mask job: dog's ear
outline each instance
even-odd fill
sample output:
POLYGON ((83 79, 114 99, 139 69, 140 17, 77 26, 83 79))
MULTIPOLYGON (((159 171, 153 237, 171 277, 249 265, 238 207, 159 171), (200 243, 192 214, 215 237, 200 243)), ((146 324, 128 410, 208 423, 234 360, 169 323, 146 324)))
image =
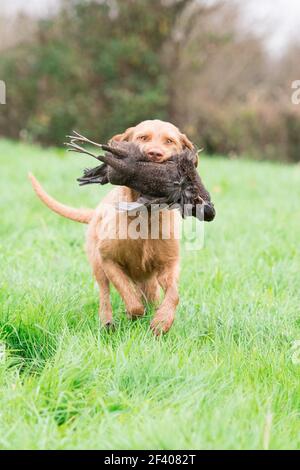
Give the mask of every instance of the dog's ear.
POLYGON ((126 129, 124 133, 115 135, 109 140, 108 144, 111 145, 113 141, 118 142, 122 142, 126 141, 129 142, 132 138, 134 127, 129 127, 131 128, 126 129))
MULTIPOLYGON (((192 151, 195 151, 196 149, 195 145, 191 142, 185 134, 181 133, 180 138, 183 149, 187 148, 192 151)), ((197 168, 198 165, 198 152, 195 152, 195 156, 194 163, 197 168)))
POLYGON ((194 150, 195 148, 194 144, 191 142, 185 134, 181 133, 180 136, 180 140, 183 147, 183 148, 187 148, 191 150, 194 150))

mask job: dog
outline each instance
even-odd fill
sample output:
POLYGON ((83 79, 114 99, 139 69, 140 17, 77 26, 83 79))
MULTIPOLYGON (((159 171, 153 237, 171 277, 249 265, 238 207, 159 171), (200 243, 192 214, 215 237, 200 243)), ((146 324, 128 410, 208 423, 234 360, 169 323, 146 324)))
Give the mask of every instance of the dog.
MULTIPOLYGON (((118 213, 114 208, 120 201, 135 202, 139 198, 139 194, 130 188, 122 186, 116 187, 103 199, 95 210, 87 209, 77 209, 65 206, 48 195, 34 176, 30 174, 29 178, 37 195, 46 206, 60 215, 77 222, 88 224, 86 239, 86 250, 93 273, 99 287, 99 315, 102 325, 108 327, 113 326, 113 314, 110 299, 110 283, 114 286, 119 293, 125 305, 128 317, 132 319, 143 316, 145 311, 144 301, 158 306, 150 326, 156 336, 168 332, 174 321, 176 308, 179 302, 178 284, 179 280, 179 241, 175 233, 175 228, 180 218, 178 211, 165 210, 160 213, 158 238, 134 238, 129 236, 125 238, 121 236, 112 237, 108 236, 110 227, 114 226, 117 218, 117 234, 127 232, 128 225, 132 219, 122 212, 118 213), (162 226, 170 226, 170 235, 167 239, 162 236, 162 226), (165 296, 160 304, 160 297, 161 287, 165 296)), ((173 124, 159 120, 148 120, 140 123, 134 127, 128 128, 124 133, 116 135, 110 139, 109 143, 118 142, 135 142, 151 161, 161 163, 169 159, 175 154, 182 152, 186 148, 193 150, 195 145, 173 124)))

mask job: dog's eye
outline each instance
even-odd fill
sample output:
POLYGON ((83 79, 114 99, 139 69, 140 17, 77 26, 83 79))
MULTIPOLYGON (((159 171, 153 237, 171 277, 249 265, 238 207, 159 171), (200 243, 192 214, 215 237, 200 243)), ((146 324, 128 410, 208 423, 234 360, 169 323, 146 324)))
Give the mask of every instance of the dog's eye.
POLYGON ((144 136, 139 136, 138 139, 144 141, 148 140, 147 139, 147 136, 143 135, 144 136))
POLYGON ((171 139, 167 139, 166 142, 168 144, 174 144, 174 141, 171 139))

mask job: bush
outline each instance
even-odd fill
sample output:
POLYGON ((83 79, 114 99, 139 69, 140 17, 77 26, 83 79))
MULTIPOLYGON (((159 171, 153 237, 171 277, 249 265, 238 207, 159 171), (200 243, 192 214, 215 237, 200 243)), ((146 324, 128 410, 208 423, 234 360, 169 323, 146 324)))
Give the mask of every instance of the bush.
POLYGON ((225 1, 207 8, 202 2, 187 0, 118 0, 112 1, 65 0, 61 12, 30 27, 34 33, 27 42, 12 45, 0 58, 0 78, 7 82, 7 106, 1 106, 0 133, 11 138, 25 138, 47 144, 60 145, 73 128, 103 141, 144 119, 159 118, 172 121, 185 131, 197 145, 204 146, 208 153, 245 154, 249 157, 299 162, 300 131, 300 107, 292 106, 286 91, 290 86, 290 77, 297 78, 300 71, 297 59, 299 50, 292 50, 281 63, 272 62, 267 56, 260 39, 250 34, 241 34, 236 15, 225 1))
POLYGON ((102 140, 141 120, 151 117, 165 118, 168 99, 167 90, 167 71, 162 69, 160 58, 160 49, 171 30, 175 15, 179 8, 178 4, 166 5, 159 0, 148 1, 144 0, 127 2, 117 1, 118 12, 112 12, 106 2, 69 1, 56 17, 39 22, 34 39, 28 43, 6 51, 5 57, 0 59, 0 76, 4 78, 8 84, 8 105, 0 119, 1 133, 17 139, 21 134, 46 144, 60 144, 68 132, 73 128, 77 128, 102 140))

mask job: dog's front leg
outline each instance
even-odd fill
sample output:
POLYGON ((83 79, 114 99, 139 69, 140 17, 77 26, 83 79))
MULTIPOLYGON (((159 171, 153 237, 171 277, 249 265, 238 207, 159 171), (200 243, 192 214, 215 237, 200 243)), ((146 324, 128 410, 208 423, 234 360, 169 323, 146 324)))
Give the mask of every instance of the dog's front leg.
POLYGON ((167 333, 174 321, 176 308, 179 302, 178 285, 179 271, 179 267, 177 263, 164 269, 164 271, 158 275, 158 281, 164 291, 165 295, 164 299, 160 307, 156 312, 154 317, 151 323, 151 328, 156 335, 159 335, 163 333, 167 333))
POLYGON ((111 260, 103 260, 103 268, 107 276, 110 281, 115 287, 121 296, 125 304, 128 316, 132 318, 135 317, 144 315, 145 309, 140 297, 135 288, 135 287, 128 277, 119 264, 111 260))

